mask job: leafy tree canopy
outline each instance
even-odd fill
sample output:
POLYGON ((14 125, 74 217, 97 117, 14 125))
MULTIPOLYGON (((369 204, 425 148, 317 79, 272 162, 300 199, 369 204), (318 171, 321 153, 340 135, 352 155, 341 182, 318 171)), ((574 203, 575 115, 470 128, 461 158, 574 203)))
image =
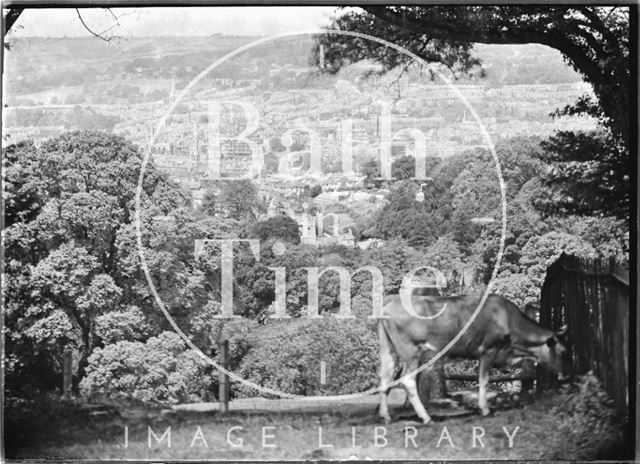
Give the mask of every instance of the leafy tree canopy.
POLYGON ((299 227, 296 221, 290 217, 285 215, 279 215, 257 223, 253 227, 251 231, 251 235, 265 241, 269 239, 278 239, 295 244, 300 243, 300 238, 299 227))
MULTIPOLYGON (((122 312, 143 281, 131 277, 141 275, 130 272, 121 256, 138 259, 133 239, 126 251, 121 249, 123 232, 133 230, 134 204, 142 158, 137 148, 120 137, 96 132, 74 132, 48 141, 38 147, 28 142, 10 146, 3 151, 7 198, 7 220, 4 227, 7 286, 6 297, 7 352, 10 359, 22 359, 7 376, 14 380, 35 365, 45 364, 47 372, 56 369, 65 346, 75 347, 80 355, 79 364, 82 369, 93 348, 111 337, 96 332, 98 321, 111 312, 122 312)), ((151 217, 185 205, 187 196, 163 174, 149 165, 142 186, 142 201, 145 220, 151 223, 151 217)), ((147 299, 134 302, 146 310, 152 309, 147 299)), ((31 369, 31 374, 44 375, 37 369, 31 369)))
POLYGON ((212 214, 218 213, 235 220, 252 222, 258 217, 259 213, 263 212, 265 206, 258 196, 258 190, 255 184, 251 180, 245 179, 240 180, 225 180, 219 181, 215 184, 216 192, 209 190, 203 202, 203 208, 208 214, 212 214))
POLYGON ((586 133, 559 131, 542 144, 545 149, 544 158, 552 167, 543 178, 547 186, 551 187, 552 194, 538 202, 539 208, 548 213, 608 216, 613 215, 619 218, 627 218, 631 202, 631 185, 629 153, 620 142, 605 131, 597 131, 586 133))

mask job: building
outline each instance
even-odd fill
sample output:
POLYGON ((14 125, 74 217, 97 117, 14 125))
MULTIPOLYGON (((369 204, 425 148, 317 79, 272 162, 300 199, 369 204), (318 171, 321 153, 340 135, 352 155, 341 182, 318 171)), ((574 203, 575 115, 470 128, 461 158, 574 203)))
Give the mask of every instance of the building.
POLYGON ((294 217, 299 224, 300 230, 301 243, 317 246, 335 244, 354 248, 356 244, 352 229, 354 222, 348 215, 344 214, 323 213, 319 212, 315 216, 305 212, 300 215, 294 217))

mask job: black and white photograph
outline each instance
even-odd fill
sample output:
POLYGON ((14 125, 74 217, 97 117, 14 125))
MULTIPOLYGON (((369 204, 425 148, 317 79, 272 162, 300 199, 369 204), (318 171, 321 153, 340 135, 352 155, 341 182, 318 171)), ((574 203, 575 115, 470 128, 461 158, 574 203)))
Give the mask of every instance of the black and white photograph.
POLYGON ((637 394, 638 16, 638 2, 494 4, 452 3, 333 5, 320 2, 236 5, 222 3, 33 3, 17 0, 2 5, 2 311, 0 339, 2 358, 2 460, 7 462, 360 461, 638 461, 637 394))

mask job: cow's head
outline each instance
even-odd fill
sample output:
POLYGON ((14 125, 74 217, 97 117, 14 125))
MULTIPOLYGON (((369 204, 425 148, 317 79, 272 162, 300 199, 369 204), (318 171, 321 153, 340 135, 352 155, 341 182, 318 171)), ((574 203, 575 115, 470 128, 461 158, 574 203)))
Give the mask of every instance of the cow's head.
POLYGON ((539 364, 557 375, 558 380, 562 381, 567 379, 570 366, 570 362, 567 349, 563 341, 567 329, 566 325, 549 337, 545 343, 531 348, 530 349, 534 354, 539 364))

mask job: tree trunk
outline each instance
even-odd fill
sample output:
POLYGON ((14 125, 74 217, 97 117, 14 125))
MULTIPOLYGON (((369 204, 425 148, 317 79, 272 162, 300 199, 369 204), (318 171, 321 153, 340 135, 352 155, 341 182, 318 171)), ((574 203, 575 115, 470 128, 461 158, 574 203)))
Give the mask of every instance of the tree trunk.
POLYGON ((92 351, 93 340, 91 322, 87 321, 85 325, 79 319, 78 324, 81 334, 81 341, 78 345, 79 359, 77 372, 73 379, 73 386, 75 391, 77 392, 80 380, 85 376, 87 368, 89 364, 88 359, 92 351))

